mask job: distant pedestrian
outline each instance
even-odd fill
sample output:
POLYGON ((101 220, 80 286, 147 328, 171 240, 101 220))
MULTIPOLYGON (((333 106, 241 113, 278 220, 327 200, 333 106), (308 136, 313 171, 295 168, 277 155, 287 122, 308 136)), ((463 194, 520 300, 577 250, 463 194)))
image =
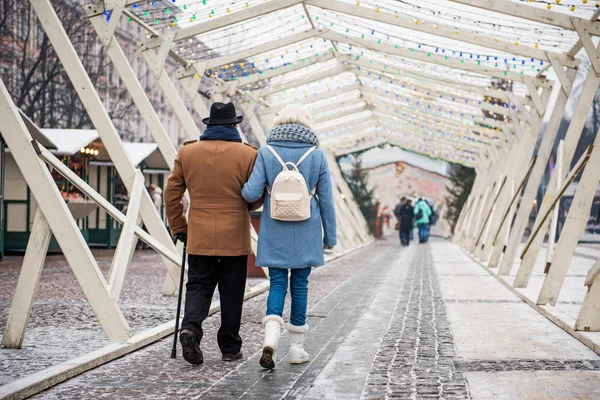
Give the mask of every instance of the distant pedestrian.
POLYGON ((151 184, 148 188, 148 190, 157 211, 161 214, 163 192, 162 189, 155 184, 151 184))
POLYGON ((416 220, 416 224, 418 228, 419 232, 419 243, 424 243, 428 242, 429 237, 430 223, 430 217, 433 211, 426 201, 422 198, 419 198, 414 208, 413 212, 416 220))
POLYGON ((400 203, 396 206, 395 211, 395 215, 399 222, 399 232, 401 244, 403 246, 408 246, 410 243, 410 234, 413 228, 413 221, 414 217, 412 204, 411 200, 403 197, 400 203))
POLYGON ((336 242, 336 220, 333 191, 327 159, 324 152, 318 148, 319 139, 311 127, 312 117, 304 106, 286 106, 275 119, 274 126, 267 138, 267 146, 262 147, 250 179, 243 189, 242 193, 247 202, 255 201, 267 191, 261 222, 256 265, 269 268, 270 284, 266 314, 263 320, 265 336, 260 364, 263 368, 271 369, 275 368, 275 357, 281 332, 284 327, 283 314, 288 287, 288 275, 291 295, 291 311, 290 322, 287 326, 290 344, 289 351, 290 363, 297 364, 308 362, 309 356, 304 349, 304 341, 309 328, 306 322, 308 298, 308 279, 312 267, 324 266, 324 253, 332 252, 336 242), (294 199, 307 199, 294 192, 300 187, 306 194, 309 203, 299 209, 311 212, 294 221, 275 219, 283 211, 273 199, 277 189, 281 188, 277 194, 283 203, 289 203, 294 199), (292 171, 298 171, 305 182, 291 186, 292 177, 301 178, 292 171), (278 185, 272 186, 280 173, 288 176, 287 180, 277 179, 278 185))

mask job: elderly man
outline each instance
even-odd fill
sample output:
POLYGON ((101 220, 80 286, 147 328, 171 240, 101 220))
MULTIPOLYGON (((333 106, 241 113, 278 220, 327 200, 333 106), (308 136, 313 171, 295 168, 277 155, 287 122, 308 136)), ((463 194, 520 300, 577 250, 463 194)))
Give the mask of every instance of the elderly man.
POLYGON ((188 259, 188 276, 184 315, 180 337, 184 359, 192 364, 203 364, 203 355, 199 345, 203 335, 202 324, 208 314, 215 287, 219 287, 221 307, 221 325, 217 337, 223 361, 232 361, 242 358, 241 346, 243 342, 239 335, 246 278, 247 256, 251 253, 250 220, 249 212, 262 206, 262 200, 249 205, 241 196, 242 188, 249 178, 257 157, 257 148, 243 144, 236 126, 242 121, 243 116, 237 116, 233 103, 215 103, 211 106, 210 117, 202 120, 208 127, 198 141, 187 142, 180 150, 167 184, 164 196, 167 218, 174 237, 187 243, 188 259), (182 200, 187 188, 190 198, 188 221, 185 216, 182 200))

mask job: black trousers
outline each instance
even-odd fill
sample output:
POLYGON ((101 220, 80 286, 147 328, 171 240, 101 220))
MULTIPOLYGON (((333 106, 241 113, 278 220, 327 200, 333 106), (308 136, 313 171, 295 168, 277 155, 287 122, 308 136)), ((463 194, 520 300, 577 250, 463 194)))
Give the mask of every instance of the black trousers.
POLYGON ((220 297, 221 311, 221 325, 217 337, 219 346, 223 354, 236 354, 241 350, 242 340, 239 334, 246 280, 246 274, 247 256, 222 257, 218 256, 202 256, 190 254, 188 258, 188 279, 186 287, 185 310, 181 329, 188 329, 194 332, 199 342, 203 337, 202 322, 207 318, 215 288, 218 284, 220 297))

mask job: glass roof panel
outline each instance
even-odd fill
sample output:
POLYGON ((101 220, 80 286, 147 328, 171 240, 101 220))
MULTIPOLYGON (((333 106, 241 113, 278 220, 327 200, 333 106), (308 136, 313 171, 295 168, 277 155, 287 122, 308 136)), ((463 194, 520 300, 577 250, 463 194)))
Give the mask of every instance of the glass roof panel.
MULTIPOLYGON (((467 143, 469 149, 503 135, 499 130, 500 123, 480 108, 487 102, 498 101, 487 95, 494 79, 484 71, 492 71, 499 78, 513 73, 533 77, 549 68, 548 62, 526 56, 526 46, 565 55, 578 40, 577 34, 569 30, 443 0, 336 0, 355 8, 394 16, 404 27, 384 23, 357 16, 331 10, 309 5, 305 8, 300 4, 233 24, 177 43, 174 49, 185 59, 198 62, 233 55, 222 65, 215 65, 208 71, 209 77, 224 80, 244 79, 248 84, 239 87, 275 108, 291 102, 303 102, 313 110, 319 133, 325 138, 344 136, 363 129, 378 133, 394 132, 390 125, 397 126, 396 132, 411 132, 467 143), (322 37, 299 40, 281 48, 269 49, 264 45, 308 30, 314 27, 337 34, 333 42, 322 37), (490 48, 461 41, 476 36, 493 38, 499 44, 490 48), (358 89, 335 96, 336 92, 347 88, 358 89), (449 37, 442 37, 438 32, 453 32, 449 37)), ((161 33, 202 23, 269 3, 265 0, 148 0, 133 8, 136 15, 161 33)), ((594 1, 582 4, 581 0, 563 0, 559 3, 547 0, 508 0, 525 7, 537 7, 587 19, 597 16, 594 1)), ((419 145, 424 140, 408 135, 401 135, 404 144, 432 152, 449 147, 440 141, 419 145)), ((524 96, 528 93, 525 85, 510 81, 514 94, 524 96)), ((510 122, 509 115, 498 119, 510 122)), ((331 3, 323 2, 323 7, 331 7, 331 3)))

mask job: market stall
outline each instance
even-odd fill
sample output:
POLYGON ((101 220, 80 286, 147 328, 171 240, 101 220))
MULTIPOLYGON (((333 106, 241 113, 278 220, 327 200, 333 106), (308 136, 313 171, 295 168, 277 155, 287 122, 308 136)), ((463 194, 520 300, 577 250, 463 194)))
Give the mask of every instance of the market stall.
MULTIPOLYGON (((0 245, 1 251, 22 251, 26 247, 37 204, 23 178, 21 173, 9 151, 2 151, 1 172, 3 185, 0 194, 2 198, 2 237, 0 245)), ((89 160, 97 153, 92 144, 98 137, 96 130, 36 129, 34 124, 28 123, 28 127, 33 138, 49 149, 67 165, 80 176, 86 179, 88 172, 89 160)), ((86 216, 97 207, 89 205, 83 196, 67 181, 58 174, 52 173, 54 179, 65 199, 78 217, 77 222, 87 238, 88 220, 86 216), (77 202, 79 205, 70 205, 77 202)), ((53 239, 50 245, 51 249, 58 248, 53 239)))
MULTIPOLYGON (((89 177, 89 184, 120 210, 124 212, 128 202, 128 193, 122 181, 102 144, 99 143, 98 148, 99 154, 90 162, 89 177)), ((169 166, 154 143, 123 143, 128 156, 136 167, 140 168, 144 174, 146 188, 153 184, 162 190, 164 188, 165 178, 170 172, 169 166)), ((102 210, 96 210, 90 217, 89 245, 109 248, 115 246, 119 237, 121 226, 102 210)), ((161 201, 160 214, 164 217, 164 210, 161 201)))

